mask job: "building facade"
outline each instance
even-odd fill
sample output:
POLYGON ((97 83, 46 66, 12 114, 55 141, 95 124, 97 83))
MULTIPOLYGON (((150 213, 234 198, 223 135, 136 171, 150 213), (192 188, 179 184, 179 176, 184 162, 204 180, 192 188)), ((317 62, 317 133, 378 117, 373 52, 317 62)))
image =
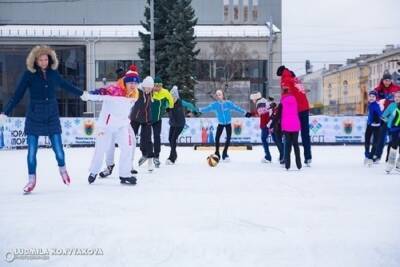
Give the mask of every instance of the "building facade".
MULTIPOLYGON (((61 59, 60 72, 69 80, 83 89, 92 89, 116 80, 115 71, 119 66, 125 68, 133 63, 141 65, 138 53, 141 46, 139 31, 144 31, 140 24, 144 17, 145 0, 94 1, 89 0, 79 1, 31 1, 22 3, 17 1, 0 2, 0 31, 0 106, 6 102, 14 91, 18 74, 24 70, 24 61, 29 50, 33 45, 46 43, 55 48, 61 59), (42 10, 51 10, 44 19, 42 10)), ((276 35, 273 42, 273 70, 281 63, 281 0, 206 0, 193 0, 192 4, 198 18, 198 24, 195 28, 197 47, 201 49, 196 66, 196 79, 198 83, 194 91, 199 104, 209 102, 210 91, 220 88, 226 88, 231 99, 240 101, 245 109, 248 104, 248 94, 253 91, 266 91, 268 57, 267 46, 270 39, 266 22, 267 18, 272 18, 276 35), (231 46, 232 56, 228 58, 221 57, 218 53, 220 46, 231 46)), ((86 111, 93 112, 94 106, 85 107, 77 98, 59 94, 61 116, 76 116, 86 111)), ((24 114, 25 108, 23 104, 12 114, 20 116, 24 114)), ((267 92, 271 95, 278 94, 279 90, 275 92, 267 92)), ((277 76, 272 83, 277 84, 277 76)))
POLYGON ((394 79, 394 82, 400 85, 400 79, 399 81, 400 73, 400 47, 396 47, 392 45, 388 45, 383 51, 383 53, 379 55, 368 60, 369 67, 371 72, 368 83, 369 83, 369 88, 373 89, 375 87, 379 84, 382 77, 385 72, 391 73, 394 79))
MULTIPOLYGON (((312 109, 316 110, 318 109, 320 110, 323 106, 323 78, 324 74, 328 71, 324 68, 323 68, 316 71, 303 75, 299 77, 303 83, 306 90, 307 96, 312 109)), ((322 111, 314 111, 318 113, 322 111)))

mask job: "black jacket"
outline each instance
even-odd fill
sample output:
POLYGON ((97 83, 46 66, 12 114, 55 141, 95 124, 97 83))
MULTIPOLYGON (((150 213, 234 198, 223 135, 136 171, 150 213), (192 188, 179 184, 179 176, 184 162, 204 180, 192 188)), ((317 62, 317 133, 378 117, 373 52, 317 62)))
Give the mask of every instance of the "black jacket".
POLYGON ((184 127, 186 122, 185 119, 185 115, 184 110, 181 99, 178 99, 175 103, 173 108, 169 110, 169 122, 170 126, 175 127, 184 127))
POLYGON ((145 94, 140 88, 138 91, 139 93, 138 98, 136 102, 131 111, 130 118, 131 121, 142 123, 151 123, 152 121, 151 107, 152 101, 151 93, 149 94, 145 94))

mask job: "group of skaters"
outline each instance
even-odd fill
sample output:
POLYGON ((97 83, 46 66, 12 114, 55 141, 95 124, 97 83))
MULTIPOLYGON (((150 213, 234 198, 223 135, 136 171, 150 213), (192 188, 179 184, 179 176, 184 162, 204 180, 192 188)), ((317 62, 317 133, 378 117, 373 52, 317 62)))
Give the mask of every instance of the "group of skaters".
POLYGON ((26 115, 24 131, 27 137, 28 153, 27 160, 29 177, 28 182, 24 188, 24 193, 30 193, 35 187, 37 178, 36 174, 38 142, 39 136, 48 136, 55 154, 62 180, 68 186, 71 180, 66 168, 65 159, 61 136, 61 127, 56 92, 60 88, 79 97, 84 101, 102 101, 102 107, 97 122, 97 132, 94 152, 89 169, 88 182, 93 184, 98 176, 107 177, 112 173, 115 165, 114 157, 116 143, 120 149, 119 166, 119 177, 122 184, 136 185, 136 172, 133 165, 136 143, 136 135, 140 134, 140 150, 142 155, 138 161, 139 166, 146 164, 149 172, 160 167, 162 117, 167 113, 169 117, 169 135, 170 153, 165 164, 174 165, 178 157, 176 149, 178 137, 186 125, 185 116, 187 111, 197 116, 203 113, 214 112, 218 120, 215 144, 215 154, 224 161, 229 161, 228 151, 230 144, 232 130, 231 123, 231 112, 235 111, 247 117, 256 116, 260 117, 261 137, 265 153, 263 162, 270 163, 271 159, 268 143, 268 136, 271 135, 279 150, 279 161, 286 169, 290 169, 290 155, 293 146, 297 168, 301 169, 302 165, 298 140, 300 131, 304 152, 304 163, 309 166, 311 162, 311 150, 309 130, 309 106, 304 89, 294 73, 284 66, 279 67, 276 74, 281 77, 281 101, 277 105, 272 98, 264 99, 260 93, 252 94, 251 98, 255 105, 254 112, 248 112, 226 99, 222 90, 217 90, 215 94, 216 100, 205 107, 198 109, 191 103, 180 98, 178 87, 173 86, 171 90, 164 89, 161 78, 147 76, 142 80, 135 65, 130 66, 127 71, 118 70, 119 80, 114 84, 90 91, 83 91, 63 79, 58 72, 58 60, 55 51, 48 46, 42 45, 33 48, 26 59, 27 68, 18 84, 15 92, 0 115, 0 124, 4 123, 6 119, 28 91, 30 100, 26 115), (221 156, 220 152, 220 138, 225 129, 227 138, 221 156), (105 159, 106 169, 101 170, 105 159))
POLYGON ((397 156, 398 152, 397 151, 400 144, 400 87, 393 83, 392 75, 385 72, 378 86, 373 90, 369 91, 368 96, 368 114, 367 125, 365 135, 365 158, 364 163, 369 166, 379 163, 382 157, 387 164, 386 167, 386 172, 390 173, 395 168, 400 172, 400 157, 397 156), (385 154, 384 149, 387 139, 389 139, 388 147, 385 154))

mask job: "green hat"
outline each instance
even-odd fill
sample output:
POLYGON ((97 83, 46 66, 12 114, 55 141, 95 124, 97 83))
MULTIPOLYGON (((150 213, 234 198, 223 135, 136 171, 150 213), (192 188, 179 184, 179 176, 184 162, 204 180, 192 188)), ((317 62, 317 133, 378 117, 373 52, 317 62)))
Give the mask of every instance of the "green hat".
POLYGON ((162 79, 158 76, 156 76, 154 80, 154 83, 157 84, 163 84, 162 79))

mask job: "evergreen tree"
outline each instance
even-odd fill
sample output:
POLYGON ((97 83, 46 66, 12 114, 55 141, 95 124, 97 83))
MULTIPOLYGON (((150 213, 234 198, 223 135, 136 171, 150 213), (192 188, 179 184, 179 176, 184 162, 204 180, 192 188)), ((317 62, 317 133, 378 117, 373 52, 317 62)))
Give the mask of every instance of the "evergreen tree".
POLYGON ((194 33, 194 27, 197 23, 194 10, 191 5, 191 0, 176 0, 172 10, 169 14, 169 23, 173 26, 173 30, 168 32, 166 36, 166 47, 164 51, 168 54, 167 58, 169 59, 168 65, 166 71, 169 78, 168 80, 170 85, 177 85, 183 98, 188 99, 194 99, 194 92, 195 80, 193 80, 195 68, 195 58, 199 52, 199 50, 195 50, 196 43, 194 33))

